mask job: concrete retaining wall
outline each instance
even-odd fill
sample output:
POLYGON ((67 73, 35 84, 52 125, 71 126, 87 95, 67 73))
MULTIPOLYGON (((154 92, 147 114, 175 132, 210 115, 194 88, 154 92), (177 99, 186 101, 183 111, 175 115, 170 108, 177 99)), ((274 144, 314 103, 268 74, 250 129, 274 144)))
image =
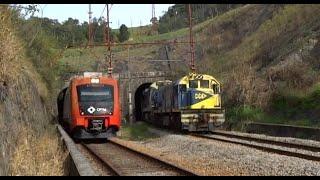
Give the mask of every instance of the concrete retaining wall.
POLYGON ((283 125, 275 124, 255 123, 247 123, 245 126, 246 132, 251 133, 264 134, 272 136, 289 137, 299 138, 306 139, 310 139, 320 141, 320 128, 314 128, 297 126, 283 125))

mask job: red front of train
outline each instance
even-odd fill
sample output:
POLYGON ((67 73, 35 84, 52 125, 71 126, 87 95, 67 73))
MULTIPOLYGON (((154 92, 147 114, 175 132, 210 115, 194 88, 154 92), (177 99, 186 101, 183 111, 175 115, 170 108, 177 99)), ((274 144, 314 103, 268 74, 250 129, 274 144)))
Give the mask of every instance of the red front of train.
POLYGON ((58 107, 60 100, 60 104, 63 108, 59 107, 59 119, 62 119, 62 123, 66 129, 70 132, 75 139, 105 139, 114 135, 119 130, 121 121, 118 83, 116 79, 106 76, 91 74, 86 74, 83 76, 72 78, 68 87, 61 92, 58 99, 58 107), (62 103, 62 98, 63 100, 63 106, 62 103))

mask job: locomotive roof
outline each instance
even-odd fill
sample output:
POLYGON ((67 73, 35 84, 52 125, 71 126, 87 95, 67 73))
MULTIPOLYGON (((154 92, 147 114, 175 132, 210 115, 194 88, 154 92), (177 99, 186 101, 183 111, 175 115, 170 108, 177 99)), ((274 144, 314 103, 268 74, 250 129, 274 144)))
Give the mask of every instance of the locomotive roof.
POLYGON ((203 74, 190 73, 190 74, 183 77, 175 81, 174 82, 175 85, 179 84, 183 84, 184 80, 186 83, 186 81, 196 79, 212 80, 213 80, 218 84, 220 84, 220 82, 212 76, 211 75, 203 74))

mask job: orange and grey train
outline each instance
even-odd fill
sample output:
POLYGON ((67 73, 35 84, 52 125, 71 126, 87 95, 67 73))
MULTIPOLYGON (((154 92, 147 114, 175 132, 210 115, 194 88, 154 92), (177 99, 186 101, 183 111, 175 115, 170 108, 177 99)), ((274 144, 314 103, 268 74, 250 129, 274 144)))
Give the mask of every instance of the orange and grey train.
POLYGON ((120 108, 118 84, 117 80, 111 77, 102 75, 102 73, 84 73, 84 76, 77 76, 73 77, 65 88, 59 93, 57 102, 58 106, 58 116, 59 122, 73 138, 78 140, 89 139, 106 139, 116 134, 120 127, 121 120, 120 119, 120 108))

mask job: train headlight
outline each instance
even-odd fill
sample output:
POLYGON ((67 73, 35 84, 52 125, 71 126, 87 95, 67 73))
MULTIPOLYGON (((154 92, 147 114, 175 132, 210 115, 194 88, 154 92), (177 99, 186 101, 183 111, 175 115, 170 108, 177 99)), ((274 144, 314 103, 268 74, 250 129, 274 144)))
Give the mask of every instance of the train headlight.
POLYGON ((91 83, 96 84, 100 82, 100 80, 96 78, 92 78, 91 81, 91 83))

